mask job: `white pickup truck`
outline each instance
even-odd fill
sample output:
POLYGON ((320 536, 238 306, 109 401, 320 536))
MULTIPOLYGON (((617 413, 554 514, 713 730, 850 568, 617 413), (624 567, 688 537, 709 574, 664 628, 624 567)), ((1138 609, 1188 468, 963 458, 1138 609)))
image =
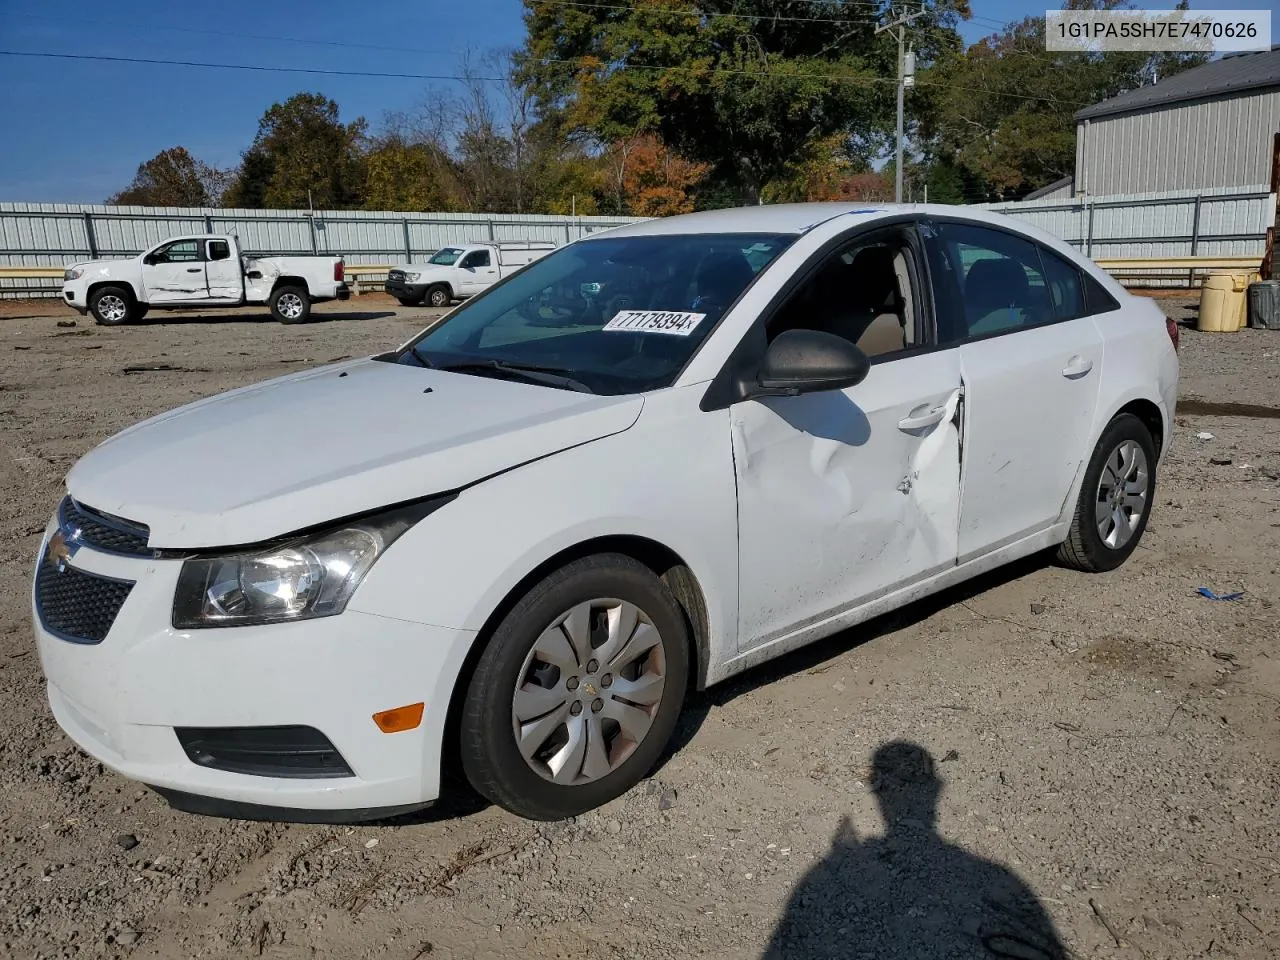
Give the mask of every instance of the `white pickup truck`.
POLYGON ((63 299, 83 315, 90 312, 99 324, 118 325, 138 321, 151 309, 174 309, 266 303, 280 323, 300 323, 308 318, 312 302, 348 298, 343 259, 335 256, 245 256, 236 237, 224 234, 171 237, 132 259, 90 261, 71 265, 64 272, 63 299))
POLYGON ((555 243, 531 241, 496 244, 483 243, 445 246, 438 251, 424 264, 404 264, 393 267, 388 273, 385 289, 405 306, 427 303, 437 307, 445 306, 454 300, 467 298, 480 292, 504 277, 555 249, 555 243))

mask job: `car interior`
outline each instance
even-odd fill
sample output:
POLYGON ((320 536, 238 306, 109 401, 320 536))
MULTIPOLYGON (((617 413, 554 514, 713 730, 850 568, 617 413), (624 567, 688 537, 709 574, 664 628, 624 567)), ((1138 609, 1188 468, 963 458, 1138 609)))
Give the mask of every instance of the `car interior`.
POLYGON ((907 349, 916 342, 915 306, 913 302, 908 252, 902 243, 891 240, 878 240, 851 247, 829 259, 787 302, 769 324, 767 332, 770 340, 786 330, 802 329, 819 330, 840 336, 854 343, 870 357, 907 349))

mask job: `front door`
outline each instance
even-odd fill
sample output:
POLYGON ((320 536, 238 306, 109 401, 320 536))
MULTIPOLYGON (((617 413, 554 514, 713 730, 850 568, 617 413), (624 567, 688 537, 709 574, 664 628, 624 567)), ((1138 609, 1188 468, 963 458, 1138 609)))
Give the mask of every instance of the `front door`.
POLYGON ((243 275, 239 258, 233 257, 229 241, 224 239, 211 239, 205 241, 206 269, 206 277, 209 299, 213 300, 237 302, 243 297, 243 275))
POLYGON ((153 251, 145 260, 142 269, 143 282, 147 303, 154 304, 179 303, 186 301, 201 301, 208 298, 205 265, 200 241, 196 239, 183 239, 173 241, 153 251))
POLYGON ((930 251, 943 341, 955 344, 961 358, 967 408, 958 554, 961 562, 1049 528, 1058 520, 1087 450, 1097 405, 1104 343, 1094 319, 1087 314, 1081 276, 1069 262, 1018 234, 969 223, 944 222, 931 225, 930 251))
POLYGON ((459 265, 460 280, 459 289, 464 296, 470 296, 478 293, 495 283, 498 278, 498 268, 489 249, 479 249, 467 253, 459 265))
POLYGON ((730 408, 739 508, 739 647, 744 650, 787 637, 910 582, 956 564, 962 386, 959 354, 953 350, 927 350, 933 333, 919 307, 923 273, 912 247, 895 234, 858 237, 829 257, 768 322, 767 337, 794 328, 822 329, 854 340, 874 361, 865 381, 845 390, 743 401, 730 408))

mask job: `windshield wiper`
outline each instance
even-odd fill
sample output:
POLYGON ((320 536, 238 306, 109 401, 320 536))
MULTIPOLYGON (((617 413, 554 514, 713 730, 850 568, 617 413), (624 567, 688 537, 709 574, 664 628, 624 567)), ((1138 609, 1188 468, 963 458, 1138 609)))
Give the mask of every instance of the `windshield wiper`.
POLYGON ((409 351, 420 364, 425 368, 432 368, 436 366, 423 353, 419 352, 417 344, 408 346, 409 351))
POLYGON ((494 371, 523 378, 529 381, 546 385, 566 388, 581 392, 595 394, 594 390, 580 381, 566 375, 569 371, 559 367, 494 359, 484 359, 436 365, 438 369, 450 372, 485 372, 494 371))

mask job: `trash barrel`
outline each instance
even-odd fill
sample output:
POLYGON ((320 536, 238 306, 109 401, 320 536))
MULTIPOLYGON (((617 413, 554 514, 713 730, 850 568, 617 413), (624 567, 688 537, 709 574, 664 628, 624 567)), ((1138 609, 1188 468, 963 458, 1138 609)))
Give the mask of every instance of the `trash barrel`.
POLYGON ((1234 301, 1234 292, 1235 282, 1232 274, 1225 272, 1214 272, 1205 277, 1202 283, 1200 303, 1196 329, 1206 332, 1226 332, 1236 329, 1236 305, 1234 301))
POLYGON ((1274 280, 1256 282, 1250 285, 1248 291, 1248 321, 1250 327, 1259 329, 1280 330, 1280 281, 1274 280))

